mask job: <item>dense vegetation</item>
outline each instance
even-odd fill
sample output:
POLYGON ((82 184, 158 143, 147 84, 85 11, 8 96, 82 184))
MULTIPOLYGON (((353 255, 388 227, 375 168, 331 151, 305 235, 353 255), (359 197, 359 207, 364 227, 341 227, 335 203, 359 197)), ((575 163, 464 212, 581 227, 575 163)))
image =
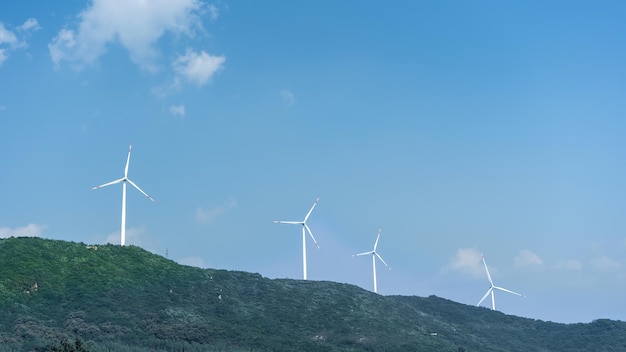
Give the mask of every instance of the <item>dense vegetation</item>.
POLYGON ((250 273, 187 267, 133 246, 124 247, 109 245, 96 246, 37 238, 11 238, 0 240, 0 351, 334 351, 525 351, 626 351, 626 322, 598 320, 588 324, 560 324, 515 317, 434 297, 381 296, 351 285, 320 281, 272 280, 250 273))

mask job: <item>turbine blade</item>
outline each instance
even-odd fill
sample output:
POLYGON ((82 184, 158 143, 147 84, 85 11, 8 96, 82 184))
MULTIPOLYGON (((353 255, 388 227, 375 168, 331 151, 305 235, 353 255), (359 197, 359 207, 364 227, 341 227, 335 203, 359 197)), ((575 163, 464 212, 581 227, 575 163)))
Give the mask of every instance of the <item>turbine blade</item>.
POLYGON ((305 227, 308 232, 310 236, 314 242, 318 249, 320 249, 320 247, 317 242, 312 233, 310 229, 306 223, 303 223, 304 228, 305 227))
POLYGON ((94 187, 91 189, 93 190, 104 187, 115 184, 119 183, 125 180, 123 179, 125 178, 121 178, 101 185, 94 187))
POLYGON ((357 256, 368 255, 376 253, 373 251, 367 251, 369 252, 365 252, 352 255, 355 256, 357 256))
POLYGON ((525 296, 521 294, 504 288, 495 286, 492 288, 496 289, 506 292, 523 297, 525 297, 525 296))
POLYGON ((320 197, 318 196, 315 201, 313 205, 309 211, 306 215, 303 221, 304 222, 306 222, 313 210, 317 204, 319 200, 320 197))
POLYGON ((484 255, 481 254, 482 259, 488 278, 490 283, 493 288, 494 285, 490 274, 485 260, 484 255))
POLYGON ((379 228, 379 229, 376 241, 375 240, 374 251, 376 251, 379 240, 381 234, 382 228, 379 228))
POLYGON ((489 288, 487 292, 485 294, 477 304, 476 306, 480 306, 480 305, 488 296, 491 292, 493 288, 489 288))
POLYGON ((141 189, 132 181, 129 179, 127 179, 128 182, 139 191, 152 201, 154 202, 155 200, 146 193, 141 189))
POLYGON ((132 145, 131 143, 128 150, 128 153, 127 160, 125 168, 124 177, 126 178, 128 177, 128 173, 130 157, 131 153, 132 145))
POLYGON ((302 225, 303 223, 304 222, 298 221, 286 221, 278 220, 274 220, 274 223, 285 224, 293 224, 302 225))
POLYGON ((386 266, 387 266, 388 269, 391 270, 391 268, 383 259, 377 252, 374 252, 374 255, 380 259, 382 263, 386 266))

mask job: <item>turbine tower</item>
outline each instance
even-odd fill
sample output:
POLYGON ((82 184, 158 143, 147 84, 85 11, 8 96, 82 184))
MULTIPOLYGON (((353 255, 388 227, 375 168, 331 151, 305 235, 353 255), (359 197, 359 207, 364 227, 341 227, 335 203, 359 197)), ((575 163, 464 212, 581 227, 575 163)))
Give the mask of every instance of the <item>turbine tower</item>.
POLYGON ((494 290, 498 290, 516 295, 523 297, 526 297, 523 295, 518 293, 501 287, 495 286, 491 277, 485 260, 484 255, 481 254, 482 259, 489 281, 491 286, 482 298, 477 304, 477 306, 481 306, 479 305, 486 299, 489 294, 491 294, 492 308, 492 310, 495 310, 495 305, 494 290))
POLYGON ((122 183, 122 200, 121 235, 121 246, 125 245, 126 205, 126 192, 127 182, 134 187, 149 199, 154 202, 154 199, 147 194, 141 189, 131 180, 128 177, 129 164, 132 146, 132 143, 129 147, 127 160, 124 172, 124 177, 101 185, 91 188, 93 190, 112 185, 122 183))
POLYGON ((302 221, 290 221, 274 220, 274 223, 287 224, 302 225, 302 241, 303 263, 303 279, 307 281, 307 273, 306 250, 306 233, 307 231, 318 249, 320 248, 311 231, 306 222, 317 204, 319 200, 319 195, 313 205, 302 221))
POLYGON ((365 252, 357 254, 354 254, 353 257, 358 256, 367 255, 371 254, 372 256, 373 271, 374 293, 377 293, 377 287, 376 264, 376 258, 377 258, 390 270, 391 270, 390 266, 386 263, 376 250, 379 240, 381 234, 382 228, 379 228, 378 234, 372 251, 365 252))

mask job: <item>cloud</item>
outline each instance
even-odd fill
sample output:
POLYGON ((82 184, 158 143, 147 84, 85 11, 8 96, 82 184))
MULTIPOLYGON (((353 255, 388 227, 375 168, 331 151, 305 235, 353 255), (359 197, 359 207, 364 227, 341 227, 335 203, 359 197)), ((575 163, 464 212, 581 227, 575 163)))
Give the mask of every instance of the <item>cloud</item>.
POLYGON ((46 225, 40 225, 31 223, 25 226, 14 228, 14 229, 6 227, 0 227, 0 238, 15 237, 37 237, 41 236, 43 232, 47 227, 46 225))
POLYGON ((543 264, 543 260, 537 255, 529 250, 525 249, 521 250, 520 250, 519 254, 516 256, 515 261, 515 266, 519 267, 523 266, 536 265, 541 265, 543 264))
POLYGON ((52 61, 57 65, 64 61, 73 63, 80 67, 94 63, 104 54, 111 43, 119 43, 129 51, 131 61, 148 71, 155 72, 157 68, 155 63, 158 53, 154 47, 158 40, 167 33, 193 35, 195 29, 203 29, 198 15, 202 4, 201 0, 93 0, 90 5, 78 15, 79 23, 77 29, 64 28, 54 37, 48 46, 52 61))
POLYGON ((207 267, 205 262, 203 258, 196 256, 189 256, 181 258, 180 258, 176 261, 180 264, 184 265, 197 267, 201 268, 205 268, 207 267))
POLYGON ((18 41, 16 35, 12 32, 7 29, 6 28, 2 22, 0 22, 0 44, 4 44, 15 45, 18 41))
MULTIPOLYGON (((146 242, 147 232, 144 227, 137 227, 133 228, 126 228, 126 244, 131 245, 142 246, 146 242)), ((119 245, 121 242, 121 231, 116 231, 109 234, 106 238, 105 243, 109 243, 119 245)))
POLYGON ((196 52, 188 48, 185 55, 180 56, 174 61, 172 65, 178 76, 184 78, 189 82, 194 83, 200 86, 206 84, 209 80, 221 67, 225 61, 225 56, 212 56, 204 51, 196 52))
POLYGON ((237 203, 235 199, 230 196, 223 204, 210 208, 205 209, 200 207, 197 208, 195 212, 195 217, 197 222, 203 224, 209 224, 216 220, 216 219, 237 206, 237 203))
POLYGON ((211 21, 215 21, 218 19, 219 15, 219 10, 215 5, 211 4, 209 4, 208 7, 211 21))
POLYGON ((473 277, 481 277, 485 275, 481 257, 481 253, 475 248, 458 248, 456 254, 453 258, 452 257, 450 263, 443 269, 450 271, 459 271, 463 273, 468 274, 473 277))
POLYGON ((601 271, 611 271, 616 270, 621 268, 622 264, 618 261, 605 256, 601 256, 601 257, 594 259, 591 264, 598 270, 601 271))
POLYGON ((0 48, 0 65, 1 67, 2 63, 8 59, 7 50, 2 48, 0 48))
POLYGON ((569 259, 571 260, 566 260, 557 262, 553 267, 554 269, 559 270, 571 270, 580 271, 582 268, 582 264, 579 260, 569 259))
POLYGON ((170 83, 164 84, 157 86, 151 87, 151 94, 152 94, 160 98, 164 98, 176 92, 181 90, 182 86, 181 81, 180 83, 180 78, 176 77, 170 83))
POLYGON ((291 91, 287 89, 284 89, 280 91, 280 96, 287 105, 288 106, 290 107, 294 105, 295 103, 295 97, 294 95, 291 91))
POLYGON ((218 70, 222 68, 225 61, 225 56, 213 56, 203 51, 197 52, 188 48, 185 54, 179 56, 173 60, 172 65, 175 75, 171 82, 151 88, 151 93, 158 97, 163 98, 181 90, 183 86, 184 81, 201 86, 205 85, 218 70))
POLYGON ((27 32, 31 32, 37 31, 41 29, 41 27, 38 22, 35 18, 29 18, 21 25, 17 27, 19 31, 27 32))
POLYGON ((31 33, 40 29, 40 27, 36 19, 30 18, 21 25, 17 27, 20 37, 19 37, 13 32, 7 29, 4 24, 0 21, 0 65, 9 58, 10 53, 11 53, 19 48, 23 48, 27 47, 26 39, 31 33))
POLYGON ((62 29, 53 40, 53 44, 49 44, 48 46, 52 61, 56 64, 63 60, 71 60, 71 55, 65 52, 77 47, 77 43, 73 31, 65 29, 62 29), (64 47, 67 50, 63 50, 64 47))
POLYGON ((183 105, 171 105, 169 108, 169 113, 175 117, 185 118, 185 106, 183 105))

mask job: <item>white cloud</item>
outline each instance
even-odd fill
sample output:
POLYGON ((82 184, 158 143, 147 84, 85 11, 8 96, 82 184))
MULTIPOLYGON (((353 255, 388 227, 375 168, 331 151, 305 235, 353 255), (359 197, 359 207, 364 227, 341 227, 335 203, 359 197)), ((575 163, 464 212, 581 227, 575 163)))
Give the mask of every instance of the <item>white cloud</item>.
MULTIPOLYGON (((144 227, 137 227, 133 228, 126 228, 126 245, 132 245, 141 246, 144 244, 147 234, 147 233, 144 227)), ((109 234, 106 238, 105 243, 109 243, 119 245, 121 242, 121 235, 120 231, 116 231, 109 234)))
POLYGON ((196 209, 195 214, 196 222, 204 224, 209 224, 216 220, 216 219, 224 214, 228 211, 236 207, 237 203, 235 199, 230 196, 224 203, 207 209, 199 207, 196 209))
POLYGON ((41 29, 41 27, 38 22, 35 18, 29 18, 20 26, 17 28, 21 31, 27 32, 30 31, 37 31, 41 29))
POLYGON ((7 29, 6 28, 2 22, 0 22, 0 44, 4 44, 15 45, 18 41, 16 35, 12 32, 7 29))
POLYGON ((66 53, 66 52, 74 49, 77 45, 76 40, 74 36, 74 32, 66 29, 62 29, 59 33, 53 40, 54 44, 49 44, 48 46, 52 61, 56 64, 63 60, 71 60, 71 55, 66 53))
POLYGON ((610 271, 620 269, 622 265, 619 261, 610 258, 605 256, 600 256, 602 257, 597 258, 592 261, 592 265, 598 270, 603 271, 610 271))
POLYGON ((582 268, 582 264, 579 260, 569 259, 571 260, 566 260, 557 262, 553 267, 554 269, 561 270, 571 270, 580 271, 582 268))
POLYGON ((525 249, 521 250, 520 250, 519 254, 516 256, 515 261, 515 265, 519 267, 523 266, 536 265, 541 265, 543 264, 543 260, 537 255, 529 250, 525 249))
POLYGON ((119 43, 129 51, 131 60, 142 68, 152 72, 156 71, 155 60, 158 56, 158 52, 154 47, 155 43, 166 33, 193 35, 195 29, 202 29, 198 15, 202 2, 198 0, 93 0, 89 6, 79 14, 79 23, 77 29, 62 28, 48 46, 52 61, 57 65, 64 61, 75 63, 80 67, 86 64, 94 64, 106 51, 107 45, 114 43, 119 43))
POLYGON ((31 223, 25 226, 14 228, 14 229, 6 227, 0 227, 0 238, 5 238, 13 236, 14 237, 37 237, 41 236, 43 232, 47 227, 46 225, 40 225, 31 223))
POLYGON ((162 98, 181 90, 183 86, 183 81, 202 86, 206 84, 211 78, 223 65, 225 61, 225 56, 212 56, 204 51, 196 52, 188 48, 185 55, 179 55, 172 63, 172 67, 175 73, 175 75, 171 82, 151 88, 151 93, 156 96, 162 98))
POLYGON ((196 256, 190 256, 186 257, 180 258, 176 261, 180 264, 184 265, 197 267, 202 268, 206 268, 206 265, 204 259, 200 257, 196 256))
POLYGON ((182 86, 181 82, 179 77, 176 77, 169 83, 158 86, 151 87, 151 93, 156 96, 160 98, 164 98, 171 94, 181 90, 182 86))
POLYGON ((6 53, 6 49, 0 48, 0 66, 1 66, 3 62, 7 59, 8 59, 8 55, 6 53))
POLYGON ((292 107, 295 103, 295 97, 293 93, 289 90, 288 89, 284 89, 280 91, 280 96, 287 105, 288 106, 292 107))
POLYGON ((219 15, 219 10, 215 5, 211 4, 209 4, 208 7, 211 21, 215 21, 218 19, 219 15))
POLYGON ((458 248, 456 254, 453 258, 452 257, 450 263, 443 269, 448 270, 459 271, 470 275, 474 277, 480 277, 486 275, 483 266, 481 253, 477 249, 473 248, 458 248))
POLYGON ((217 70, 221 68, 225 60, 225 56, 212 56, 204 51, 196 52, 188 48, 185 55, 180 56, 174 61, 172 65, 178 76, 183 78, 190 82, 201 86, 207 83, 217 70))
POLYGON ((169 112, 175 117, 185 118, 185 106, 183 105, 171 105, 169 108, 169 112))
POLYGON ((20 38, 13 32, 7 29, 4 24, 0 21, 0 65, 7 60, 11 52, 19 48, 23 48, 27 47, 25 38, 29 36, 30 32, 36 31, 40 28, 36 19, 30 18, 21 25, 17 27, 20 38))

